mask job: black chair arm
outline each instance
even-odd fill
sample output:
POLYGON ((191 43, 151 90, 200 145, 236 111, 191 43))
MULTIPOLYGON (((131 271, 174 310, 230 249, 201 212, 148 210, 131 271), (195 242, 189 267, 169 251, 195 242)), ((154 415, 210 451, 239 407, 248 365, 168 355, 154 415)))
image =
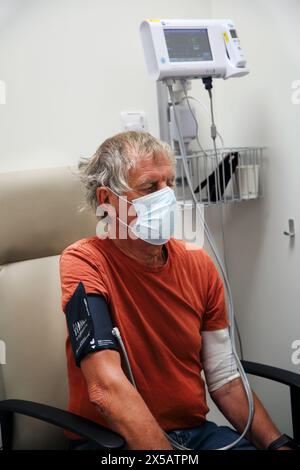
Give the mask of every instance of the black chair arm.
POLYGON ((275 367, 242 360, 242 364, 246 373, 257 376, 269 379, 286 385, 290 387, 291 407, 292 412, 293 434, 294 439, 300 444, 300 374, 295 373, 290 371, 275 367))
POLYGON ((263 364, 246 361, 241 361, 244 368, 245 372, 250 374, 266 378, 289 386, 293 386, 300 389, 300 374, 295 373, 290 371, 275 367, 263 364))
POLYGON ((83 437, 84 439, 94 441, 103 449, 111 449, 109 450, 121 449, 125 444, 124 439, 116 433, 94 422, 87 419, 66 411, 50 406, 34 402, 21 400, 10 400, 0 401, 0 419, 3 449, 11 449, 13 436, 13 414, 16 413, 32 417, 68 430, 83 437))

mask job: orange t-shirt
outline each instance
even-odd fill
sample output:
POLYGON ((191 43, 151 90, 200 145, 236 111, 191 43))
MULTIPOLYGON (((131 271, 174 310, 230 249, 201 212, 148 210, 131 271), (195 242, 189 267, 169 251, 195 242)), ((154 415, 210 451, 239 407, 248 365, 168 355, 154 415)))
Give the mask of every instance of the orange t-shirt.
MULTIPOLYGON (((222 329, 228 326, 223 284, 214 263, 203 249, 187 250, 184 242, 172 238, 165 244, 168 254, 166 263, 160 267, 148 267, 126 255, 116 247, 112 240, 89 237, 76 242, 65 249, 60 257, 60 269, 62 292, 62 308, 63 310, 81 280, 87 293, 97 293, 104 296, 109 305, 113 324, 119 328, 128 356, 138 390, 160 427, 166 431, 197 426, 205 420, 205 416, 209 410, 206 402, 205 385, 201 375, 201 331, 222 329)), ((89 400, 86 383, 80 368, 76 367, 69 338, 67 338, 66 346, 69 386, 69 411, 90 419, 108 427, 107 423, 89 400)), ((76 438, 74 434, 67 434, 71 437, 76 438)))

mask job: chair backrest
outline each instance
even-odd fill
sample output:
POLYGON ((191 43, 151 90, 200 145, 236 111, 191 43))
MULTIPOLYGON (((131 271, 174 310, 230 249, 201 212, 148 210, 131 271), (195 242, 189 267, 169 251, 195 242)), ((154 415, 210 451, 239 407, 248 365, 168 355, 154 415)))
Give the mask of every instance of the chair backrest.
MULTIPOLYGON (((30 400, 65 408, 67 399, 67 376, 65 354, 66 324, 61 307, 61 295, 59 273, 59 255, 64 248, 78 239, 96 234, 96 216, 86 211, 79 212, 78 208, 83 198, 83 192, 79 181, 74 174, 73 168, 62 167, 0 174, 0 337, 3 357, 3 344, 6 350, 6 364, 0 366, 0 400, 12 398, 30 400)), ((33 419, 19 416, 15 419, 14 448, 39 449, 61 448, 66 444, 61 430, 33 419)))

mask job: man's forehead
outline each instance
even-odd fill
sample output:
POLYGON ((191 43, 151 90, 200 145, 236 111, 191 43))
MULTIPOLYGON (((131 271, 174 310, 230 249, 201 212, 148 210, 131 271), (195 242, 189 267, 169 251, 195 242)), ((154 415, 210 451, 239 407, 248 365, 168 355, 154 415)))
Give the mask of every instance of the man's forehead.
POLYGON ((129 173, 129 179, 139 184, 146 182, 150 180, 158 180, 166 178, 172 178, 175 176, 175 172, 172 163, 168 157, 164 155, 161 155, 160 158, 152 158, 142 159, 136 162, 136 163, 129 173))
POLYGON ((170 172, 163 173, 159 172, 149 172, 134 180, 136 184, 141 185, 145 183, 152 182, 157 182, 161 180, 174 178, 174 171, 170 171, 170 172))

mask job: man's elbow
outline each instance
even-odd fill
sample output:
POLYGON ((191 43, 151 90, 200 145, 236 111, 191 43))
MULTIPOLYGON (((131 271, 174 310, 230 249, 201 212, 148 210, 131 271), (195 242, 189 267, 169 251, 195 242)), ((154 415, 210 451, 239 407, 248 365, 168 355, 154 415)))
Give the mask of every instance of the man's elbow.
POLYGON ((88 391, 89 401, 98 408, 98 409, 104 416, 109 414, 111 407, 112 407, 114 398, 113 397, 112 386, 107 384, 105 385, 96 382, 88 385, 88 391))
POLYGON ((210 395, 213 400, 213 401, 217 401, 221 398, 225 398, 229 396, 238 388, 243 387, 242 382, 240 377, 236 377, 221 386, 215 389, 210 391, 210 395))
POLYGON ((120 374, 111 374, 105 377, 101 377, 101 380, 95 380, 89 383, 88 384, 88 391, 89 401, 94 405, 95 405, 102 415, 107 417, 113 414, 114 410, 118 407, 121 399, 121 395, 124 395, 123 391, 127 384, 127 380, 120 374))

